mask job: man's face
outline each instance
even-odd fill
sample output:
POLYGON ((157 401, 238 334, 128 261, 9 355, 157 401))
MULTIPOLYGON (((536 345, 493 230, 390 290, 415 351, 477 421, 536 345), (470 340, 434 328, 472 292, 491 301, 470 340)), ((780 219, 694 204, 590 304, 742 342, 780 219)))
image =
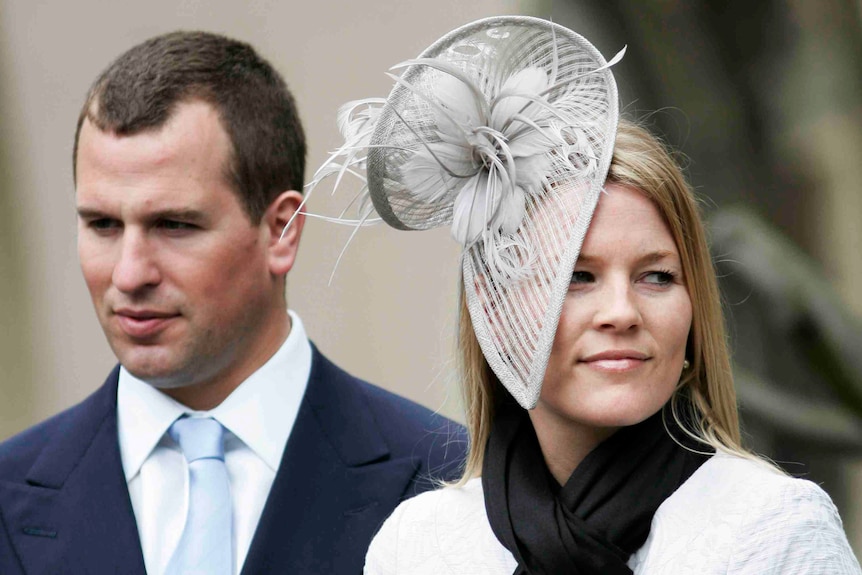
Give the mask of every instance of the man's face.
POLYGON ((225 177, 231 145, 214 109, 201 101, 181 104, 167 124, 160 129, 125 137, 103 132, 85 120, 80 134, 77 167, 78 250, 82 270, 100 322, 114 353, 130 373, 160 388, 175 388, 200 383, 239 384, 276 350, 286 332, 281 280, 273 273, 269 251, 273 239, 266 221, 253 226, 225 177))

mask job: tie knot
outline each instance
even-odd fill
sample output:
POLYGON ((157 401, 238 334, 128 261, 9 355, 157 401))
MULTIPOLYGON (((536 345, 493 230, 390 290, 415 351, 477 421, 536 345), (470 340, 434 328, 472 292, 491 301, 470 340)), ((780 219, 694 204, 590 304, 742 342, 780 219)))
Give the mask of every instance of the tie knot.
POLYGON ((199 418, 181 417, 172 424, 169 430, 169 434, 180 446, 188 463, 198 460, 208 458, 224 460, 223 426, 214 419, 210 418, 199 418))

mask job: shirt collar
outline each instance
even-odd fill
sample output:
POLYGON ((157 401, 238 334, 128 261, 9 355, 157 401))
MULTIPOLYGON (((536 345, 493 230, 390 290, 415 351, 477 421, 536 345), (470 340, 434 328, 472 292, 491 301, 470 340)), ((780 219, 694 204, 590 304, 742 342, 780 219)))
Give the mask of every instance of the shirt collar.
POLYGON ((206 412, 193 411, 145 382, 134 377, 121 366, 118 385, 118 437, 126 481, 133 478, 174 421, 184 413, 213 417, 260 457, 274 472, 278 469, 284 449, 293 426, 306 388, 311 367, 311 347, 300 318, 293 311, 288 310, 291 321, 290 333, 278 351, 218 406, 206 412))

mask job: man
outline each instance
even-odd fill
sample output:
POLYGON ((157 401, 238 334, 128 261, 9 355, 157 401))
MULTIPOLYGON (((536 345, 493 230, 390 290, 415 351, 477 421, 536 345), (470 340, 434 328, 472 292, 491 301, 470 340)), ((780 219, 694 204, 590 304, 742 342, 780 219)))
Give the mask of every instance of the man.
POLYGON ((282 79, 250 46, 213 34, 179 32, 151 39, 121 55, 94 83, 79 119, 74 158, 80 263, 100 322, 119 363, 102 387, 82 403, 0 445, 0 574, 43 573, 359 573, 370 537, 399 501, 456 474, 464 449, 459 429, 423 408, 352 377, 329 362, 309 343, 299 317, 285 308, 285 277, 294 264, 303 225, 301 214, 281 233, 300 205, 305 151, 304 138, 293 100, 282 79))

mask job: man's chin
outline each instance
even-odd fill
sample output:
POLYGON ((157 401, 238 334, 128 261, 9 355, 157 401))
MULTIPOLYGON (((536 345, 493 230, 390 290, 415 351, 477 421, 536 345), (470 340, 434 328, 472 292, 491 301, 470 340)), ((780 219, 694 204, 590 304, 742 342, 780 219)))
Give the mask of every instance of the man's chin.
POLYGON ((188 378, 183 378, 179 377, 174 374, 165 373, 158 371, 154 372, 149 370, 140 370, 123 364, 123 367, 135 378, 146 383, 154 388, 162 390, 174 389, 186 386, 191 384, 188 378))
POLYGON ((121 357, 120 363, 132 376, 158 389, 173 389, 193 384, 193 377, 187 372, 191 371, 167 361, 155 361, 151 358, 136 357, 132 354, 127 354, 127 357, 121 357))

